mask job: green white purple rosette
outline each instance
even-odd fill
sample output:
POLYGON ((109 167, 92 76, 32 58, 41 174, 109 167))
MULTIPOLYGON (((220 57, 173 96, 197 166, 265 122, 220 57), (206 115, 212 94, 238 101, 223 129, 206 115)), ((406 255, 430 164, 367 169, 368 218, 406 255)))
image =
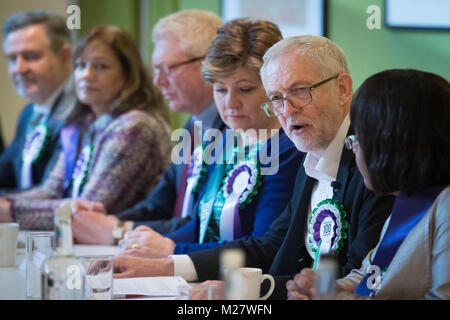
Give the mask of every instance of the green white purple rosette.
POLYGON ((28 134, 25 145, 23 151, 23 158, 28 160, 34 163, 41 158, 43 153, 47 146, 50 139, 50 130, 46 124, 39 125, 32 131, 28 134))
POLYGON ((348 223, 346 219, 346 213, 342 204, 336 200, 332 199, 327 199, 320 202, 312 212, 312 215, 308 224, 308 243, 312 252, 314 252, 317 257, 319 253, 331 253, 338 255, 344 244, 344 240, 347 236, 348 223))
POLYGON ((50 139, 50 130, 46 124, 40 124, 30 132, 27 136, 22 153, 21 183, 21 188, 26 189, 32 187, 33 183, 32 170, 32 165, 41 158, 42 158, 43 154, 46 149, 50 139))
POLYGON ((262 184, 260 175, 260 171, 259 164, 252 160, 246 160, 234 166, 232 170, 229 171, 225 179, 222 189, 222 193, 225 199, 226 200, 230 195, 233 191, 233 185, 235 182, 236 178, 240 173, 244 171, 243 168, 244 168, 251 173, 249 177, 247 186, 241 195, 239 199, 239 208, 242 209, 248 204, 251 203, 255 195, 258 193, 260 185, 262 184))
POLYGON ((233 240, 242 237, 242 231, 240 223, 239 208, 253 197, 257 192, 256 188, 259 174, 258 166, 256 162, 251 160, 247 160, 239 163, 233 167, 228 174, 223 185, 222 192, 225 200, 220 217, 220 240, 233 240))

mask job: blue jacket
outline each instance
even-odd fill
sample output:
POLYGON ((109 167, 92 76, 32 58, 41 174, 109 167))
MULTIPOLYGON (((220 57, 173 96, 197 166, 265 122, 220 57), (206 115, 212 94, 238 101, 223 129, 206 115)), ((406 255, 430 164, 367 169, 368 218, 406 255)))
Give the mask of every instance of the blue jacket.
MULTIPOLYGON (((15 135, 11 143, 3 152, 0 156, 0 189, 7 189, 12 192, 15 189, 20 189, 21 174, 22 166, 22 153, 26 140, 27 130, 33 114, 33 104, 29 104, 24 108, 19 117, 15 135)), ((63 91, 56 101, 50 116, 47 121, 51 136, 48 144, 41 157, 33 165, 32 170, 34 186, 38 185, 49 175, 51 170, 57 159, 61 146, 60 147, 59 135, 64 123, 60 116, 61 113, 64 112, 65 108, 73 106, 74 101, 74 97, 70 94, 63 91)))
MULTIPOLYGON (((251 203, 244 208, 239 210, 240 222, 243 236, 242 240, 251 237, 258 237, 264 235, 272 223, 281 213, 291 198, 296 174, 300 166, 304 154, 297 150, 295 146, 282 129, 279 130, 279 165, 278 172, 273 175, 262 175, 262 184, 258 192, 251 203)), ((166 235, 177 243, 174 254, 179 254, 216 247, 227 242, 226 241, 199 243, 199 229, 198 200, 194 208, 195 218, 185 225, 173 233, 166 235)), ((204 195, 208 186, 206 185, 200 193, 198 199, 204 195)), ((272 138, 267 143, 268 150, 271 150, 272 138)), ((210 175, 213 170, 214 165, 211 165, 208 170, 210 175)), ((270 164, 262 166, 268 167, 270 164)))

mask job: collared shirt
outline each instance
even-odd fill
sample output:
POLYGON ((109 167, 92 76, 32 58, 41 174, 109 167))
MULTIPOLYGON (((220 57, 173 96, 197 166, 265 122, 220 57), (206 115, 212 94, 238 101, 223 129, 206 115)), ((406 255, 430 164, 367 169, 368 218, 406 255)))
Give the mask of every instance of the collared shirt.
POLYGON ((43 104, 33 104, 33 113, 30 124, 27 130, 30 131, 38 125, 46 121, 50 115, 50 113, 57 99, 63 90, 65 86, 66 82, 63 82, 46 100, 43 104))
POLYGON ((307 175, 317 180, 314 185, 311 196, 310 204, 308 208, 308 215, 305 228, 305 244, 308 252, 313 259, 316 258, 308 243, 308 222, 312 216, 312 212, 319 202, 333 197, 333 189, 331 186, 331 182, 335 181, 337 176, 340 160, 344 145, 344 141, 350 125, 349 115, 347 115, 343 121, 336 135, 320 158, 318 158, 311 153, 307 153, 304 163, 305 171, 307 175))

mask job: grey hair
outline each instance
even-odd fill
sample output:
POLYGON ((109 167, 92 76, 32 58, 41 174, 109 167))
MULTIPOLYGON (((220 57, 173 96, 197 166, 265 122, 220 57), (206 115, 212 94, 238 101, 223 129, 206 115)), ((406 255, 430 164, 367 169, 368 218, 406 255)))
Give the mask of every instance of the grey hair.
POLYGON ((192 57, 201 57, 206 55, 208 48, 217 35, 217 29, 223 24, 221 17, 209 11, 193 9, 177 12, 161 19, 158 22, 155 26, 152 33, 152 41, 155 43, 163 39, 168 36, 175 36, 179 42, 180 47, 183 52, 192 57))
POLYGON ((5 23, 2 30, 5 40, 10 33, 27 27, 33 25, 44 25, 51 49, 54 53, 58 53, 65 43, 69 43, 70 39, 70 35, 65 22, 64 18, 56 14, 37 10, 24 12, 23 11, 15 13, 8 18, 5 23))
POLYGON ((323 77, 329 77, 339 73, 346 73, 350 74, 350 70, 344 53, 336 44, 327 38, 313 35, 304 35, 300 36, 289 37, 280 41, 270 48, 265 54, 263 58, 263 65, 260 71, 260 75, 262 76, 266 65, 274 58, 285 52, 294 52, 298 54, 309 58, 314 66, 316 67, 323 77))

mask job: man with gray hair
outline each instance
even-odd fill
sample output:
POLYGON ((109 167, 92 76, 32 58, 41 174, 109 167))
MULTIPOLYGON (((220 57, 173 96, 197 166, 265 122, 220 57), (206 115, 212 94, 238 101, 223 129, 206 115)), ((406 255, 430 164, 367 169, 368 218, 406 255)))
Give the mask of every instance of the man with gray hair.
MULTIPOLYGON (((212 86, 203 80, 201 72, 202 61, 205 57, 209 46, 216 36, 218 27, 222 25, 222 19, 215 14, 205 10, 184 10, 163 18, 155 25, 152 36, 155 47, 152 56, 152 66, 154 73, 154 84, 162 89, 163 94, 169 101, 169 106, 172 110, 192 114, 185 127, 192 135, 201 133, 194 133, 194 122, 201 122, 203 131, 213 128, 223 130, 225 126, 220 117, 214 102, 212 86)), ((145 225, 162 234, 172 232, 189 221, 191 210, 182 210, 185 199, 185 193, 187 180, 188 164, 173 164, 165 171, 158 184, 150 193, 146 199, 129 209, 112 216, 106 216, 99 211, 95 211, 90 208, 101 207, 98 203, 79 202, 74 214, 73 233, 76 240, 82 243, 110 244, 117 243, 124 233, 140 225, 145 225)), ((191 140, 191 152, 194 147, 191 140)))
POLYGON ((29 99, 30 103, 24 109, 19 118, 15 136, 12 142, 0 156, 0 188, 10 190, 24 190, 39 184, 49 174, 59 152, 59 134, 63 124, 63 114, 74 105, 75 99, 70 89, 65 87, 71 71, 71 49, 69 43, 69 34, 63 18, 55 14, 39 11, 19 12, 9 17, 3 27, 3 48, 8 60, 9 76, 19 96, 29 99))
MULTIPOLYGON (((337 257, 340 274, 346 274, 355 267, 359 267, 366 254, 377 243, 383 224, 391 209, 395 197, 376 195, 365 188, 362 176, 358 170, 353 152, 344 148, 344 139, 352 132, 348 115, 352 96, 352 80, 344 54, 335 44, 326 38, 315 36, 300 36, 281 40, 266 52, 261 76, 269 101, 262 106, 269 117, 278 117, 283 128, 299 150, 306 153, 303 162, 303 170, 298 170, 292 200, 263 237, 234 241, 216 249, 192 252, 187 255, 176 255, 166 259, 149 259, 122 254, 115 258, 116 277, 137 277, 144 276, 181 275, 188 281, 199 281, 219 278, 219 258, 223 249, 240 248, 245 252, 245 266, 261 268, 274 276, 276 284, 271 299, 285 299, 287 295, 286 282, 302 269, 318 263, 320 254, 331 253, 337 257)), ((192 298, 205 298, 203 286, 199 286, 199 290, 193 293, 192 298)))

